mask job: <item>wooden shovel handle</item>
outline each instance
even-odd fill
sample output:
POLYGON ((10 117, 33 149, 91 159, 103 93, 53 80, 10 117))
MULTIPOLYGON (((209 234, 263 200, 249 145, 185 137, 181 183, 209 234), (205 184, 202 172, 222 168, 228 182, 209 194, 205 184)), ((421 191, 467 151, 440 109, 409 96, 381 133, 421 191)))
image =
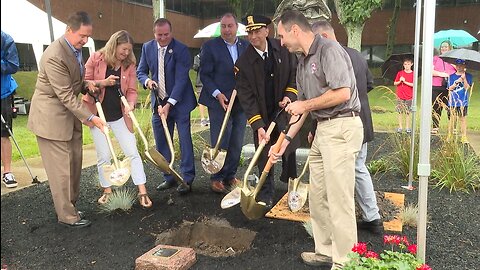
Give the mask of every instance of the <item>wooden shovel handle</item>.
MULTIPOLYGON (((115 168, 117 169, 119 168, 119 164, 118 160, 114 151, 113 145, 109 135, 109 129, 107 125, 104 125, 104 130, 103 130, 106 137, 107 143, 109 147, 114 163, 115 168)), ((100 119, 102 119, 105 123, 107 122, 101 105, 97 97, 96 99, 95 106, 96 106, 100 119)))

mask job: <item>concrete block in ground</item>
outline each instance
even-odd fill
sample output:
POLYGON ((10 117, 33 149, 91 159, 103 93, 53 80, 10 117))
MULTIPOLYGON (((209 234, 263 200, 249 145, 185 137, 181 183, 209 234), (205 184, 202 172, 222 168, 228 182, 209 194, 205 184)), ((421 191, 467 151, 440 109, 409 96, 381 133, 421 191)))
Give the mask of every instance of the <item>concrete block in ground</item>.
POLYGON ((182 270, 189 269, 196 261, 196 256, 195 251, 191 248, 173 246, 165 245, 158 245, 141 256, 136 259, 135 264, 135 270, 182 270))

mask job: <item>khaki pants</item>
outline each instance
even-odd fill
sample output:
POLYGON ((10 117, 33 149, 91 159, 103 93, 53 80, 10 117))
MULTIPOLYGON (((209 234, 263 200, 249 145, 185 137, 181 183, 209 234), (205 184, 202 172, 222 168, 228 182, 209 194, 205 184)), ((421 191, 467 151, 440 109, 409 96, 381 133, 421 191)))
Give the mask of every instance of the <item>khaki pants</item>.
POLYGON ((346 117, 323 121, 317 124, 316 134, 310 152, 310 184, 309 205, 316 253, 332 257, 333 262, 341 265, 348 261, 347 255, 357 241, 357 237, 354 198, 355 176, 355 161, 363 140, 363 126, 359 117, 346 117))

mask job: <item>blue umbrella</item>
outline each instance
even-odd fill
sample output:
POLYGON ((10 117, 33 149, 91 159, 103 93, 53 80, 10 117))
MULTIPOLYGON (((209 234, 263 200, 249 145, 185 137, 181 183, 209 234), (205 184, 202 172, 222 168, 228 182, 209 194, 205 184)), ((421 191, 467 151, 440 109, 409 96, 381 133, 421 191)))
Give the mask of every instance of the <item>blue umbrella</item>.
POLYGON ((451 42, 453 46, 457 47, 467 45, 472 43, 478 41, 476 38, 469 33, 463 30, 460 30, 450 29, 448 30, 442 30, 438 32, 434 33, 434 46, 438 48, 441 44, 442 42, 447 40, 451 42))

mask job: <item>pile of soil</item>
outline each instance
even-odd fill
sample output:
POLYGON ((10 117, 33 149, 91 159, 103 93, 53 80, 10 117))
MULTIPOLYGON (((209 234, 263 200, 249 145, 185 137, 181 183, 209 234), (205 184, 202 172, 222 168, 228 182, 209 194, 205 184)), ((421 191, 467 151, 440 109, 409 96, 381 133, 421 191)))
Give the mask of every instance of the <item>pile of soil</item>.
MULTIPOLYGON (((39 184, 1 197, 1 264, 11 269, 134 269, 135 259, 166 239, 166 235, 170 237, 170 241, 176 241, 187 231, 201 236, 188 244, 197 251, 197 262, 192 269, 311 269, 302 263, 299 254, 304 251, 314 251, 313 240, 305 230, 302 223, 267 218, 251 221, 245 217, 238 206, 223 211, 220 207, 221 195, 212 193, 209 188, 209 177, 203 172, 197 160, 197 174, 192 193, 186 196, 179 196, 174 189, 156 192, 155 187, 163 181, 162 174, 154 167, 146 164, 147 187, 154 206, 149 209, 142 209, 137 202, 129 212, 115 212, 108 215, 99 211, 97 200, 101 194, 95 165, 82 171, 81 194, 77 208, 84 211, 93 224, 90 228, 70 229, 57 223, 48 183, 39 184), (218 243, 212 241, 227 238, 223 233, 228 230, 232 234, 240 232, 241 243, 249 246, 237 247, 235 241, 218 243)), ((428 201, 427 262, 433 269, 477 269, 480 258, 480 197, 478 192, 467 193, 451 193, 447 190, 440 190, 429 187, 428 201)), ((377 191, 405 193, 405 203, 417 204, 418 191, 407 191, 400 186, 407 184, 403 176, 390 172, 374 176, 374 185, 377 191)), ((378 252, 388 247, 383 246, 383 236, 359 230, 357 238, 378 252)), ((369 145, 369 153, 375 153, 375 159, 393 152, 384 144, 387 134, 376 134, 376 140, 369 145)), ((280 199, 287 191, 287 184, 277 181, 276 186, 276 200, 280 199)), ((403 234, 416 243, 416 228, 404 227, 403 234)), ((246 164, 239 169, 239 177, 246 168, 246 164)), ((131 181, 125 186, 135 189, 131 181)))

